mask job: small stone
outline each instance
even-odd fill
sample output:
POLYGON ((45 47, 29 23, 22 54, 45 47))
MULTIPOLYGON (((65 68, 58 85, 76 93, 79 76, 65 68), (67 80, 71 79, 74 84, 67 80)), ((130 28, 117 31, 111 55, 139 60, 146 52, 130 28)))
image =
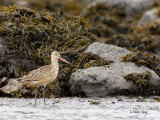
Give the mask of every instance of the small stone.
POLYGON ((117 102, 118 101, 123 101, 122 98, 118 98, 117 102))
POLYGON ((115 104, 115 102, 110 102, 113 104, 115 104))
POLYGON ((95 105, 99 105, 101 103, 98 101, 90 101, 90 104, 95 105))
POLYGON ((53 102, 51 103, 55 104, 60 102, 60 100, 53 100, 53 102))
POLYGON ((143 99, 145 98, 140 96, 137 98, 137 102, 145 102, 147 101, 143 99))
POLYGON ((155 101, 160 102, 160 97, 156 98, 155 97, 155 101))
POLYGON ((139 22, 137 26, 140 27, 143 25, 148 25, 154 22, 159 20, 159 18, 157 14, 158 9, 157 8, 153 8, 153 9, 146 11, 145 13, 139 22))

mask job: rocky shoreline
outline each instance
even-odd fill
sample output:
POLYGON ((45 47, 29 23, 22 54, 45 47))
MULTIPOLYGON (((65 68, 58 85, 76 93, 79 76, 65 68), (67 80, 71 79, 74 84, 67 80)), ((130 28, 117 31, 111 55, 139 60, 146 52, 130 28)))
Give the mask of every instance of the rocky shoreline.
MULTIPOLYGON (((47 86, 47 93, 46 97, 80 96, 95 97, 105 97, 109 95, 160 95, 160 31, 160 2, 155 0, 133 0, 132 2, 129 0, 87 0, 88 1, 79 0, 76 2, 73 0, 60 1, 52 2, 49 0, 41 7, 44 11, 39 10, 38 6, 44 0, 40 0, 37 4, 32 4, 35 2, 29 0, 20 3, 18 0, 13 1, 7 0, 5 1, 7 2, 1 1, 0 9, 0 96, 4 96, 8 95, 12 97, 33 97, 34 93, 35 87, 26 87, 17 82, 17 79, 32 70, 39 67, 50 63, 50 53, 54 50, 59 51, 63 57, 72 63, 70 66, 60 63, 60 71, 57 80, 47 86), (4 81, 3 77, 7 77, 7 80, 4 81), (56 7, 52 9, 51 5, 56 7), (12 6, 8 6, 8 5, 16 4, 12 6), (62 10, 58 10, 59 7, 62 10)), ((42 91, 40 87, 40 94, 37 96, 42 97, 42 91)))

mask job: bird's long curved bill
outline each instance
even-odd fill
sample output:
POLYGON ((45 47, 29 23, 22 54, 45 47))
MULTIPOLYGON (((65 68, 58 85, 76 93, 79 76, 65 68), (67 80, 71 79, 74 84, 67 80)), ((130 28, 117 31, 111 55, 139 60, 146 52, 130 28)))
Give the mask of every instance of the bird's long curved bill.
POLYGON ((72 64, 70 63, 61 57, 59 59, 64 62, 68 64, 72 64))

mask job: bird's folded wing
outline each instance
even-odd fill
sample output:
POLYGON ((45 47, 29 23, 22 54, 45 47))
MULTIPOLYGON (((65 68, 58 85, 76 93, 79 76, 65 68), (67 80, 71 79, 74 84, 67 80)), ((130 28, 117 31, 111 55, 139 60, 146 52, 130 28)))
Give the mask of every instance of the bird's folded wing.
POLYGON ((18 80, 22 82, 27 81, 37 81, 49 76, 50 72, 53 68, 54 67, 50 65, 46 65, 46 66, 41 67, 32 71, 27 75, 24 76, 20 79, 18 80))

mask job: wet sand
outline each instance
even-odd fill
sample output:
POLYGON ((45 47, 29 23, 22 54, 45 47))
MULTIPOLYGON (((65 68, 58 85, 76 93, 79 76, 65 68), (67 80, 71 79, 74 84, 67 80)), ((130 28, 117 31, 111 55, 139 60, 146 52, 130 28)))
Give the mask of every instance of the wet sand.
POLYGON ((136 97, 132 98, 121 96, 117 96, 119 97, 96 98, 79 98, 75 97, 69 98, 58 98, 46 99, 47 106, 43 106, 43 99, 41 98, 40 97, 37 101, 37 107, 33 106, 34 102, 34 98, 18 98, 20 99, 14 98, 0 98, 0 120, 33 120, 116 120, 152 120, 159 120, 160 118, 160 102, 156 102, 153 98, 147 98, 142 102, 137 102, 137 98, 136 97))

